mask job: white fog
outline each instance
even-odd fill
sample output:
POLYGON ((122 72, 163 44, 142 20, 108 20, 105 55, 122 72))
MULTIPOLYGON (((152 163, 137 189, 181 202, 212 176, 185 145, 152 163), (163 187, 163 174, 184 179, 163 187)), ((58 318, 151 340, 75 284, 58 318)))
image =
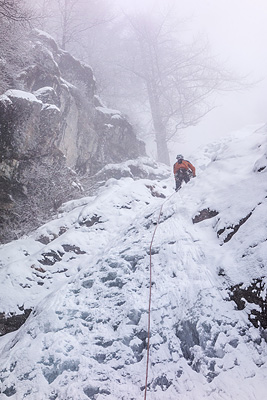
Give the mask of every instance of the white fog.
POLYGON ((207 115, 203 119, 196 127, 187 128, 180 137, 182 144, 176 142, 174 153, 181 150, 193 155, 194 151, 200 144, 209 142, 214 138, 222 136, 247 125, 265 124, 267 111, 267 53, 266 48, 267 26, 267 2, 263 0, 183 0, 166 1, 140 0, 117 0, 119 8, 130 13, 150 11, 151 15, 158 10, 166 9, 163 5, 171 8, 179 20, 184 20, 186 33, 193 36, 200 34, 207 37, 214 55, 220 59, 231 69, 241 76, 247 78, 249 82, 256 82, 252 87, 245 90, 215 95, 216 108, 207 115))

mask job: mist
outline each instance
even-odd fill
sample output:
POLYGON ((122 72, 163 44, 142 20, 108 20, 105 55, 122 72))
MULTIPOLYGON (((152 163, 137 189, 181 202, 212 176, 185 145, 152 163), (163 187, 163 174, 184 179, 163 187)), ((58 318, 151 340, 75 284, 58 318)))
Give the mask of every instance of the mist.
POLYGON ((184 146, 189 150, 201 143, 209 141, 216 137, 223 136, 229 132, 241 129, 247 125, 258 125, 266 123, 267 82, 266 78, 267 64, 266 44, 267 30, 266 20, 267 14, 267 3, 261 0, 255 2, 235 0, 218 1, 214 2, 206 0, 200 2, 193 0, 184 3, 184 8, 192 12, 195 27, 206 34, 214 52, 234 70, 255 84, 249 89, 235 93, 228 93, 216 96, 216 102, 217 108, 204 118, 197 127, 188 129, 188 135, 194 140, 191 142, 185 139, 189 144, 184 146))
MULTIPOLYGON (((119 85, 126 87, 118 67, 123 63, 119 52, 123 46, 125 24, 121 21, 126 15, 126 19, 141 14, 147 14, 151 20, 156 16, 168 15, 172 20, 173 26, 178 32, 177 40, 186 43, 201 38, 209 43, 210 51, 222 66, 230 71, 239 79, 243 80, 248 84, 238 90, 218 91, 211 96, 211 111, 195 124, 179 129, 175 140, 170 142, 169 147, 171 158, 178 152, 194 153, 199 146, 248 125, 260 125, 266 122, 267 81, 266 79, 267 63, 266 44, 267 30, 266 20, 267 16, 267 1, 259 0, 253 2, 249 0, 201 0, 169 0, 164 2, 156 0, 118 0, 110 1, 104 0, 96 2, 80 0, 73 2, 73 9, 68 17, 74 26, 83 26, 81 33, 73 37, 66 46, 66 50, 70 51, 80 59, 92 66, 98 83, 98 90, 104 102, 112 108, 116 107, 125 113, 136 128, 137 135, 146 142, 148 155, 157 158, 154 138, 149 134, 152 130, 144 106, 130 101, 127 95, 120 93, 119 85), (83 18, 87 18, 88 27, 85 22, 81 22, 83 18)), ((48 18, 42 20, 41 28, 55 36, 60 45, 62 41, 60 30, 62 26, 62 9, 67 3, 62 0, 55 3, 40 0, 36 3, 46 11, 48 18), (61 11, 56 13, 56 3, 60 5, 61 11)), ((133 83, 134 78, 128 78, 129 92, 135 91, 135 97, 141 96, 142 89, 133 83)), ((130 51, 127 57, 133 57, 130 51)))
MULTIPOLYGON (((247 81, 253 83, 251 87, 240 91, 217 94, 214 97, 215 108, 196 126, 187 128, 180 135, 180 144, 176 143, 174 152, 194 152, 198 146, 225 135, 233 131, 241 129, 247 125, 260 125, 266 123, 267 81, 266 77, 267 65, 266 40, 267 34, 266 20, 267 16, 267 3, 263 0, 258 0, 254 2, 247 0, 219 0, 215 2, 210 0, 189 0, 185 1, 172 1, 166 2, 179 19, 186 27, 182 34, 192 38, 198 35, 206 37, 215 56, 241 77, 245 77, 247 81)), ((148 0, 140 1, 118 1, 118 5, 126 12, 135 13, 146 11, 156 13, 162 9, 162 2, 148 0)))

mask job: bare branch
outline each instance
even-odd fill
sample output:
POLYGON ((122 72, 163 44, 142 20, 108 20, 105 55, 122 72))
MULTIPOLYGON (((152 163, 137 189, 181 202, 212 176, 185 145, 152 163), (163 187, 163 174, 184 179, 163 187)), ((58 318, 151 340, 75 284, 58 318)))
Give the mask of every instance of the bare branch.
POLYGON ((18 0, 0 0, 0 16, 11 22, 28 23, 29 23, 33 16, 29 9, 27 9, 25 5, 22 1, 18 0))

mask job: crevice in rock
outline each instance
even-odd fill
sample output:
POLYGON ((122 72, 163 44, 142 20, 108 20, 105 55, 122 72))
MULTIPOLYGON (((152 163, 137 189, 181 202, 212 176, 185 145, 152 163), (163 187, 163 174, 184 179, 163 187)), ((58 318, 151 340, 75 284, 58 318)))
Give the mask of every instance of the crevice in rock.
POLYGON ((223 241, 225 243, 226 243, 231 240, 231 239, 239 229, 251 216, 254 210, 252 210, 248 215, 240 220, 238 224, 229 227, 225 227, 222 229, 218 230, 217 235, 219 238, 226 230, 230 230, 230 231, 223 241))

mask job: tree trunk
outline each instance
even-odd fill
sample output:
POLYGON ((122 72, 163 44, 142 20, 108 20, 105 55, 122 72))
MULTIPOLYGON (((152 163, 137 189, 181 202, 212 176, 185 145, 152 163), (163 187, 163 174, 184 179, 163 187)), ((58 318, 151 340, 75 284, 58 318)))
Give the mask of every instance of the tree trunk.
POLYGON ((155 136, 157 148, 157 153, 158 161, 170 166, 170 160, 168 148, 167 143, 166 132, 166 128, 164 124, 162 119, 160 105, 159 98, 157 94, 157 89, 151 82, 147 82, 147 89, 152 118, 154 128, 155 132, 155 136))
POLYGON ((161 132, 157 132, 155 131, 156 140, 157 148, 158 161, 163 163, 169 166, 170 165, 170 161, 169 152, 167 147, 166 134, 161 132))
POLYGON ((66 50, 67 38, 67 32, 70 28, 68 25, 69 15, 68 15, 70 11, 69 10, 69 1, 67 0, 65 0, 62 12, 62 31, 61 48, 64 50, 66 50))
POLYGON ((157 69, 158 59, 155 50, 154 42, 149 40, 144 41, 142 35, 139 39, 139 43, 142 57, 143 65, 143 70, 145 74, 145 80, 151 114, 155 133, 155 137, 157 148, 157 155, 158 161, 170 166, 170 161, 168 149, 167 145, 166 132, 166 127, 163 122, 159 91, 160 89, 158 85, 160 81, 157 69))

